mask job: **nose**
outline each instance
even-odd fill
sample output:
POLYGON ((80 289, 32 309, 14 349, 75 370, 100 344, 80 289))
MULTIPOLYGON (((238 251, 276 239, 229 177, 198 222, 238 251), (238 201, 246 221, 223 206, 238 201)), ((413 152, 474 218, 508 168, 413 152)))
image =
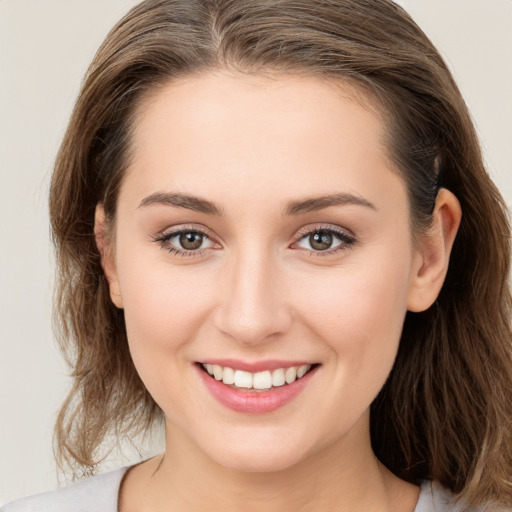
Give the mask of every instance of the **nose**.
POLYGON ((256 346, 274 339, 277 335, 285 333, 291 326, 293 314, 287 302, 282 277, 277 266, 268 255, 253 253, 244 255, 238 254, 226 267, 222 287, 222 296, 215 316, 216 328, 239 343, 248 346, 256 346))

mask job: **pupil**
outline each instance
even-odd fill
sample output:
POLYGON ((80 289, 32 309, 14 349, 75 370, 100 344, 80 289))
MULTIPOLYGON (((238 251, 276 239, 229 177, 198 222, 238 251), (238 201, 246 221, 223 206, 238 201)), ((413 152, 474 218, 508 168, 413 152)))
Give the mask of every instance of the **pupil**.
POLYGON ((330 248, 332 244, 332 238, 333 238, 331 234, 324 232, 319 233, 315 233, 310 236, 310 243, 311 247, 317 250, 325 250, 330 248))
POLYGON ((197 249, 201 246, 203 239, 202 235, 197 233, 191 232, 187 232, 189 233, 184 233, 180 235, 179 241, 181 246, 185 249, 189 250, 193 250, 197 249))

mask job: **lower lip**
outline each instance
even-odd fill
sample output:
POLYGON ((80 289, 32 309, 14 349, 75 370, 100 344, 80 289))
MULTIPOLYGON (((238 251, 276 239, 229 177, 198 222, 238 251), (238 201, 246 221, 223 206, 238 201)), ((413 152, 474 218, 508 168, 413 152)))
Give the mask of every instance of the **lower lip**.
POLYGON ((217 381, 196 365, 200 376, 203 382, 214 398, 223 405, 235 411, 244 413, 259 414, 271 412, 276 410, 293 400, 306 387, 313 375, 317 371, 318 367, 314 368, 301 378, 292 383, 277 387, 270 391, 243 391, 229 387, 221 381, 217 381))

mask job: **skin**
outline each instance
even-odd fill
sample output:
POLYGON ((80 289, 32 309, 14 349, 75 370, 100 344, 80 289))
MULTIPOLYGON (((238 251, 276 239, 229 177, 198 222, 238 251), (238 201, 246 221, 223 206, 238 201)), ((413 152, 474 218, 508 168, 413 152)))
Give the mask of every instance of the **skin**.
POLYGON ((382 144, 384 128, 376 106, 349 87, 298 76, 261 77, 218 72, 177 80, 150 96, 139 109, 135 125, 133 159, 121 186, 114 232, 107 233, 101 204, 97 206, 96 237, 114 304, 124 309, 131 354, 143 382, 166 415, 166 453, 131 469, 123 484, 120 499, 120 511, 233 510, 413 511, 419 488, 397 479, 378 462, 371 449, 369 434, 369 406, 383 385, 394 363, 406 311, 423 311, 435 300, 445 278, 451 246, 460 220, 460 207, 454 195, 442 188, 437 199, 432 228, 413 245, 406 188, 382 144), (253 415, 233 411, 215 401, 199 378, 194 362, 226 357, 249 361, 296 359, 321 364, 301 394, 275 412, 253 415), (196 211, 188 207, 145 201, 157 192, 199 197, 215 204, 218 214, 196 211), (161 238, 177 228, 206 232, 201 250, 178 255, 179 237, 163 242, 161 238), (359 200, 290 213, 290 203, 335 194, 349 194, 359 200), (343 235, 332 239, 339 250, 315 251, 308 235, 316 229, 335 229, 343 235))

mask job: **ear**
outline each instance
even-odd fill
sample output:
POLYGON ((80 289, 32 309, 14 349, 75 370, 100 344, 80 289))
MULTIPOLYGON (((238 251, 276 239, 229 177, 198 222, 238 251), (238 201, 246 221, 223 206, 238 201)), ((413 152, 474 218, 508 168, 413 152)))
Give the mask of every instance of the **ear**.
POLYGON ((117 273, 113 248, 112 245, 112 239, 108 232, 104 209, 102 203, 98 203, 96 207, 95 216, 94 232, 96 244, 100 254, 102 267, 106 277, 109 287, 110 295, 111 299, 115 306, 121 309, 123 305, 117 273))
POLYGON ((426 311, 435 301, 440 292, 447 273, 450 255, 460 223, 462 214, 460 204, 455 195, 447 189, 441 188, 438 193, 433 214, 432 225, 426 233, 420 235, 417 246, 408 298, 408 310, 414 312, 426 311))

